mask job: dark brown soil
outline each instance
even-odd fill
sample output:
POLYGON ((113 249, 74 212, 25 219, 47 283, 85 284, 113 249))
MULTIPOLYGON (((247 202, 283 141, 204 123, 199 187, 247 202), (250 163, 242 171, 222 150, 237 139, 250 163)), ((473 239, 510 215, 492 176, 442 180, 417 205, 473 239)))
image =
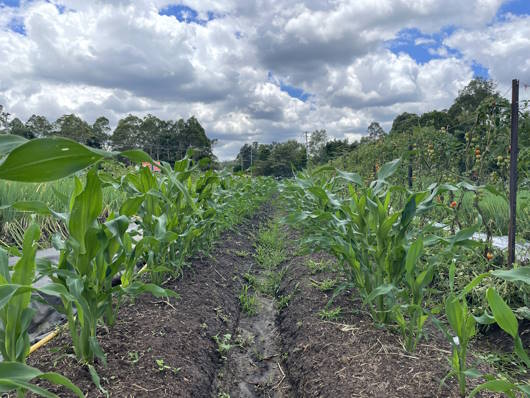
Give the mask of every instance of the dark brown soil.
MULTIPOLYGON (((170 282, 164 287, 173 289, 180 294, 181 299, 162 300, 149 295, 143 295, 134 302, 120 307, 117 324, 108 331, 102 328, 99 332, 99 341, 107 356, 108 367, 98 364, 96 368, 101 378, 102 385, 112 397, 211 397, 212 383, 222 362, 212 336, 233 333, 238 323, 239 313, 238 295, 241 287, 237 277, 245 266, 245 259, 236 253, 253 252, 252 241, 248 238, 267 215, 267 209, 238 227, 236 232, 225 233, 208 259, 193 259, 191 266, 179 280, 170 282), (159 370, 156 360, 161 360, 171 369, 159 370)), ((64 333, 30 357, 29 364, 42 370, 55 371, 67 376, 90 397, 104 396, 94 385, 87 370, 79 366, 72 354, 70 337, 64 333)))
POLYGON ((377 328, 368 314, 362 312, 360 300, 347 293, 336 298, 329 308, 342 307, 341 315, 335 320, 323 320, 317 313, 327 305, 332 293, 323 293, 312 282, 336 277, 335 273, 329 270, 312 274, 306 264, 309 260, 334 262, 329 256, 320 254, 295 257, 290 261, 287 276, 282 285, 281 295, 295 292, 286 309, 281 312, 279 319, 279 331, 283 341, 283 350, 287 352, 286 370, 293 388, 300 397, 458 397, 458 390, 454 381, 448 380, 447 385, 440 387, 440 382, 449 370, 448 358, 450 354, 450 346, 437 331, 431 331, 428 342, 420 343, 416 351, 410 354, 404 351, 399 335, 388 330, 377 328))

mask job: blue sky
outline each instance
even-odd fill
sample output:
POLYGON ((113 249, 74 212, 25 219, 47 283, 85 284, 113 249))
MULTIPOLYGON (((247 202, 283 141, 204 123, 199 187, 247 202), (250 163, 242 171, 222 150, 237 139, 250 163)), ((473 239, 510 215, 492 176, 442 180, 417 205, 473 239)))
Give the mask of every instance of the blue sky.
POLYGON ((205 18, 200 18, 198 12, 194 9, 186 5, 180 4, 176 4, 174 5, 169 5, 159 10, 160 15, 172 16, 176 18, 179 22, 190 23, 195 23, 200 25, 204 25, 215 18, 214 13, 210 11, 208 11, 205 18))
POLYGON ((229 159, 244 142, 268 142, 299 138, 302 132, 326 128, 329 137, 359 139, 372 121, 377 121, 388 131, 394 117, 401 112, 423 113, 431 110, 448 108, 461 89, 474 77, 490 78, 498 84, 499 91, 506 92, 513 77, 530 83, 530 69, 527 65, 530 48, 530 0, 454 0, 397 2, 393 0, 283 0, 178 1, 156 0, 85 1, 81 0, 0 0, 0 104, 13 115, 25 121, 33 114, 45 115, 51 122, 65 113, 76 113, 91 123, 102 114, 114 124, 129 112, 141 116, 151 113, 165 119, 197 117, 211 138, 219 139, 214 152, 222 159, 229 159))
MULTIPOLYGON (((387 45, 390 50, 396 54, 403 52, 409 55, 416 61, 422 64, 428 62, 433 59, 438 59, 450 56, 459 58, 463 55, 457 50, 451 48, 443 47, 443 39, 449 36, 457 29, 455 26, 445 26, 438 32, 430 35, 424 34, 416 28, 409 28, 401 30, 395 39, 388 41, 387 45), (436 51, 443 48, 444 54, 436 51)), ((530 14, 530 0, 511 0, 501 5, 490 25, 494 25, 496 20, 504 20, 510 14, 519 16, 530 14)), ((473 60, 471 64, 474 76, 488 79, 490 76, 488 72, 488 68, 481 64, 477 60, 473 60)))

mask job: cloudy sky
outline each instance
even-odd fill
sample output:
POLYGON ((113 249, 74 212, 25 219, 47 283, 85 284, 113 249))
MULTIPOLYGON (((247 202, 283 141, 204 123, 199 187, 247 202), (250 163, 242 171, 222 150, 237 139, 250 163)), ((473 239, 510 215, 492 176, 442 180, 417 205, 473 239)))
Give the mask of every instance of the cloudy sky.
POLYGON ((233 157, 244 142, 268 142, 302 138, 302 132, 325 128, 330 137, 356 139, 363 135, 372 120, 379 121, 387 132, 395 115, 404 111, 417 113, 447 107, 474 75, 496 80, 500 92, 507 95, 513 77, 521 79, 523 99, 530 96, 524 85, 530 83, 530 0, 206 0, 169 2, 165 0, 87 0, 35 1, 0 0, 0 103, 13 115, 25 120, 34 113, 45 115, 52 121, 64 113, 76 113, 91 123, 100 115, 107 116, 113 125, 127 113, 143 116, 149 112, 167 120, 195 115, 206 129, 208 137, 220 139, 214 152, 223 160, 233 157))

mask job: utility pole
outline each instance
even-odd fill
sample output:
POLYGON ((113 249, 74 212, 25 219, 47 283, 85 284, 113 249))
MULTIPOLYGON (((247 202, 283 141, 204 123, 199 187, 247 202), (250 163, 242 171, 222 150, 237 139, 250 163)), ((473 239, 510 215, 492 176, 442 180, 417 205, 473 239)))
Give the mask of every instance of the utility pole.
POLYGON ((252 173, 253 157, 253 146, 251 143, 250 148, 251 148, 250 153, 250 170, 251 176, 252 178, 252 173))
POLYGON ((516 225, 516 207, 517 185, 517 168, 518 146, 518 126, 519 104, 519 80, 513 78, 512 83, 511 123, 510 161, 509 202, 510 217, 509 221, 508 244, 508 266, 512 266, 515 261, 515 247, 516 225))
POLYGON ((308 131, 306 131, 304 132, 305 136, 306 154, 306 164, 310 163, 309 162, 309 150, 308 131))

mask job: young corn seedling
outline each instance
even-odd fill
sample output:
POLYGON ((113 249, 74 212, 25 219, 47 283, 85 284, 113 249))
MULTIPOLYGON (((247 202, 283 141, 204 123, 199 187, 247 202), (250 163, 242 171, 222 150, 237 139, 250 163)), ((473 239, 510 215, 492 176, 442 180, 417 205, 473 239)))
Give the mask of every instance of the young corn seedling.
POLYGON ((141 283, 135 280, 134 268, 137 258, 137 252, 133 251, 130 237, 127 232, 130 220, 124 216, 115 217, 111 213, 104 223, 99 220, 102 209, 102 184, 95 169, 91 169, 87 174, 85 186, 77 177, 75 181, 75 188, 69 202, 69 209, 67 213, 58 213, 50 209, 43 203, 38 202, 26 203, 17 203, 13 205, 16 209, 30 210, 55 216, 63 220, 68 227, 68 236, 67 240, 53 239, 54 246, 60 251, 59 263, 55 265, 49 262, 41 267, 40 272, 49 276, 54 283, 63 286, 60 296, 63 304, 63 311, 66 315, 77 359, 91 365, 96 357, 105 363, 105 357, 97 341, 96 332, 98 322, 103 319, 110 325, 114 323, 116 311, 112 298, 127 294, 133 295, 148 291, 158 296, 176 295, 174 292, 164 290, 155 285, 141 283), (121 285, 113 286, 113 281, 121 274, 121 285))
POLYGON ((476 377, 480 375, 476 369, 468 368, 466 363, 468 346, 469 342, 476 335, 476 321, 468 309, 465 297, 457 296, 452 293, 446 298, 445 305, 445 309, 448 321, 454 334, 451 339, 452 352, 451 363, 452 370, 446 377, 456 376, 459 386, 460 396, 465 397, 466 391, 466 377, 476 377))
POLYGON ((418 342, 423 334, 423 328, 428 316, 425 312, 423 306, 423 301, 425 293, 425 289, 430 285, 434 275, 435 266, 432 264, 422 271, 417 273, 417 263, 423 251, 423 239, 420 235, 415 242, 410 247, 407 252, 405 264, 406 270, 405 281, 406 287, 403 291, 404 296, 402 300, 405 304, 394 306, 394 315, 400 329, 405 342, 405 349, 410 352, 415 350, 418 342))
MULTIPOLYGON (((29 391, 40 396, 51 397, 57 397, 45 389, 29 382, 34 379, 42 379, 66 387, 78 396, 83 397, 82 392, 68 379, 61 375, 54 372, 42 372, 25 364, 28 355, 30 351, 30 343, 28 331, 35 310, 29 307, 32 291, 37 290, 31 287, 36 273, 36 265, 35 260, 40 234, 39 227, 33 223, 24 234, 21 257, 13 267, 12 274, 8 262, 8 256, 6 251, 0 248, 0 352, 4 360, 0 364, 0 393, 7 393, 11 390, 16 389, 18 397, 22 397, 29 391)), ((56 291, 60 290, 61 286, 50 285, 40 290, 49 294, 57 295, 56 291)))

